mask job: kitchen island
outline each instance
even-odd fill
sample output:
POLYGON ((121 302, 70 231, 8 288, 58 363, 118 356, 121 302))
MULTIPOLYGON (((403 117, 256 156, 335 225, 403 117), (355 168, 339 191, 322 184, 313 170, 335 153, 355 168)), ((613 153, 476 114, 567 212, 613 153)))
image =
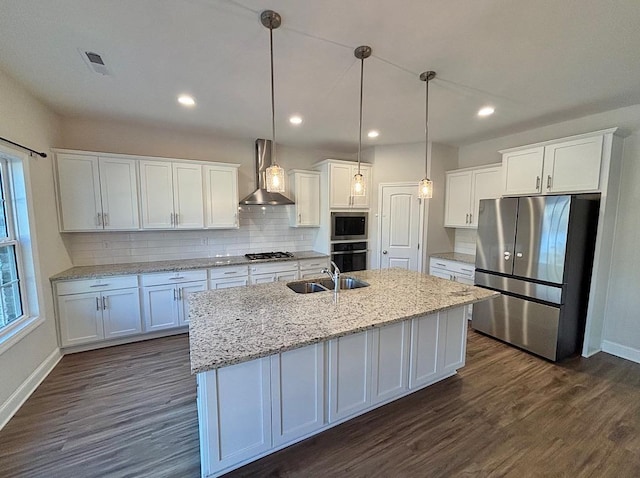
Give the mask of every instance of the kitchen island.
POLYGON ((466 333, 464 306, 497 296, 494 292, 399 269, 356 272, 348 274, 369 283, 368 287, 341 291, 336 298, 332 290, 298 295, 283 282, 192 294, 190 298, 190 335, 191 369, 197 376, 202 476, 217 476, 452 375, 464 365, 466 333))

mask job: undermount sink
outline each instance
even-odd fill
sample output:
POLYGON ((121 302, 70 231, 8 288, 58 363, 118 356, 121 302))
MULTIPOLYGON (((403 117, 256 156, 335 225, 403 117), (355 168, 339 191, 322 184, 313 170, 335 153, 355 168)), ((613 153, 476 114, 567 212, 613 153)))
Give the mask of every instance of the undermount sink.
MULTIPOLYGON (((334 290, 334 281, 328 278, 326 279, 313 279, 305 281, 300 281, 287 283, 288 287, 295 292, 305 294, 325 291, 330 290, 334 290)), ((340 289, 343 290, 355 289, 369 286, 368 283, 352 277, 341 277, 339 283, 340 289)))

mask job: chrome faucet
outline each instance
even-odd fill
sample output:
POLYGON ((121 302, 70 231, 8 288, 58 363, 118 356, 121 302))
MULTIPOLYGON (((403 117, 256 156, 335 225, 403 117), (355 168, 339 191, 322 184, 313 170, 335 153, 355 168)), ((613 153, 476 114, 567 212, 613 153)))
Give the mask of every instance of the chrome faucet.
POLYGON ((329 275, 334 283, 334 292, 337 294, 340 288, 340 271, 338 267, 332 260, 330 263, 332 265, 328 268, 324 268, 321 272, 329 275), (334 272, 331 272, 331 266, 333 266, 334 272))

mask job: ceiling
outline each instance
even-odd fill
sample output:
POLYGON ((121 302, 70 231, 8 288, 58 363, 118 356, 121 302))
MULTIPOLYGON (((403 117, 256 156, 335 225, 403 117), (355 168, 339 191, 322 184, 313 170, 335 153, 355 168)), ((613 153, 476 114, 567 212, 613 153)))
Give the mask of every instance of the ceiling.
POLYGON ((350 152, 357 146, 358 123, 359 66, 352 49, 363 44, 372 46, 373 56, 365 61, 364 128, 380 130, 377 140, 364 138, 365 145, 419 142, 424 139, 424 85, 417 76, 426 69, 436 70, 438 77, 430 83, 430 140, 459 145, 640 102, 640 0, 405 0, 393 3, 383 0, 269 0, 55 0, 0 0, 0 68, 13 76, 62 115, 125 119, 179 128, 190 128, 240 138, 271 137, 268 32, 258 18, 263 9, 274 9, 282 15, 282 27, 274 31, 277 137, 284 144, 350 152), (103 76, 92 72, 83 61, 80 50, 100 53, 113 75, 103 76), (176 95, 186 92, 196 97, 197 106, 189 110, 177 104, 176 95), (478 119, 476 111, 487 104, 496 107, 495 115, 478 119), (300 127, 290 125, 287 118, 296 112, 305 118, 300 127))

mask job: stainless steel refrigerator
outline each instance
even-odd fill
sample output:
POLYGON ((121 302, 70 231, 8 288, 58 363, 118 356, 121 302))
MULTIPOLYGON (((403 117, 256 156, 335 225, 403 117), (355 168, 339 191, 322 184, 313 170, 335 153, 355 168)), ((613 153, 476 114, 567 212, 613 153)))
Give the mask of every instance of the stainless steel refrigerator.
POLYGON ((554 361, 561 360, 578 352, 582 345, 592 269, 599 204, 599 195, 562 195, 494 199, 480 201, 477 242, 475 284, 479 286, 502 292, 501 297, 474 305, 472 323, 472 328, 554 361))

